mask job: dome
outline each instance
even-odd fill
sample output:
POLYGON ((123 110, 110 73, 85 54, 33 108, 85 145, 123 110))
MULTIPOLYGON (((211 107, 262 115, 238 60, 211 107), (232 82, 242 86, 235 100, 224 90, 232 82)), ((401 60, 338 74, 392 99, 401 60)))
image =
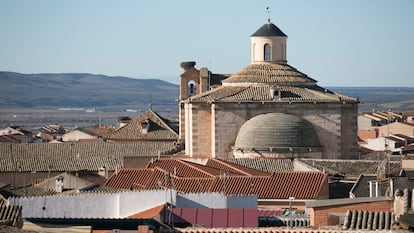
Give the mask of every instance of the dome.
POLYGON ((269 151, 292 150, 307 150, 311 151, 314 148, 319 148, 321 147, 318 136, 312 124, 298 116, 281 113, 268 113, 266 114, 258 115, 245 122, 240 129, 236 139, 234 149, 247 150, 269 151))

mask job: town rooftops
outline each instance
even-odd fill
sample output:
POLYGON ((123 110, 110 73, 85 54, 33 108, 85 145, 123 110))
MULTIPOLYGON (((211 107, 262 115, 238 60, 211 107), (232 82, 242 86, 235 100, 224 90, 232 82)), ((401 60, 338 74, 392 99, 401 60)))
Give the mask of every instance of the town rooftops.
POLYGON ((175 142, 169 141, 162 142, 158 141, 154 142, 137 141, 139 142, 121 143, 87 143, 89 144, 69 143, 9 144, 0 144, 0 172, 20 172, 31 171, 35 172, 60 171, 70 171, 85 170, 96 171, 102 167, 112 171, 122 166, 122 160, 123 156, 158 157, 158 156, 171 153, 177 149, 175 142))
POLYGON ((262 199, 285 199, 293 196, 298 199, 311 199, 320 198, 328 195, 327 186, 328 174, 320 172, 275 172, 266 176, 252 176, 244 174, 242 175, 232 174, 231 170, 228 172, 218 172, 211 169, 200 166, 195 166, 191 169, 185 169, 180 165, 175 168, 171 167, 167 170, 161 167, 153 167, 145 169, 121 169, 117 174, 113 174, 108 180, 106 185, 115 189, 135 189, 140 190, 174 188, 178 192, 189 193, 212 192, 223 192, 230 195, 256 195, 262 199))

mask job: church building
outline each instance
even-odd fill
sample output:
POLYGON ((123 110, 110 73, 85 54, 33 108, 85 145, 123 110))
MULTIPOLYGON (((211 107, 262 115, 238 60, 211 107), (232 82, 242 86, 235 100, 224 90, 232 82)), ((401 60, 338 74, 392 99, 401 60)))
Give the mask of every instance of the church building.
POLYGON ((180 96, 179 100, 180 140, 185 143, 185 154, 191 157, 210 157, 214 158, 247 157, 299 157, 333 159, 353 159, 358 158, 357 136, 357 125, 358 99, 339 94, 317 85, 317 81, 309 77, 288 64, 286 57, 287 35, 269 20, 251 36, 251 63, 236 73, 228 76, 213 74, 205 68, 195 69, 195 62, 183 62, 181 65, 184 70, 180 77, 180 96))

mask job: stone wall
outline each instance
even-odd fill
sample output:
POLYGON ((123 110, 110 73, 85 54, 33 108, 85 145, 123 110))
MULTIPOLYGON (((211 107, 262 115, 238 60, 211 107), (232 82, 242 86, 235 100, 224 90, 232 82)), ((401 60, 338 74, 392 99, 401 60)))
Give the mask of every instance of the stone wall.
POLYGON ((191 155, 208 155, 221 158, 228 157, 232 157, 232 149, 240 127, 248 120, 257 115, 267 113, 282 113, 298 115, 312 123, 318 135, 324 151, 321 158, 332 159, 345 158, 349 159, 358 158, 357 135, 357 109, 356 105, 317 103, 316 104, 302 103, 265 103, 215 103, 211 104, 205 103, 191 103, 191 114, 191 126, 187 125, 191 134, 187 136, 192 138, 187 142, 191 141, 191 148, 186 152, 191 155))
POLYGON ((206 103, 200 103, 196 104, 187 104, 187 110, 190 114, 188 116, 189 120, 185 121, 190 125, 186 125, 187 129, 186 134, 188 134, 186 137, 186 154, 192 156, 199 156, 203 157, 212 155, 211 144, 211 114, 210 105, 206 103))

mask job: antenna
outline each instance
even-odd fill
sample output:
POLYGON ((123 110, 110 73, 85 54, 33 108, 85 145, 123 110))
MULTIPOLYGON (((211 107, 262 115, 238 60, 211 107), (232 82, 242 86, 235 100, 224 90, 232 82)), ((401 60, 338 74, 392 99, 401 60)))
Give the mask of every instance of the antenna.
POLYGON ((270 23, 270 13, 269 6, 267 6, 266 9, 267 16, 268 20, 268 23, 270 23))
POLYGON ((150 95, 149 98, 149 110, 152 111, 152 95, 150 95))

